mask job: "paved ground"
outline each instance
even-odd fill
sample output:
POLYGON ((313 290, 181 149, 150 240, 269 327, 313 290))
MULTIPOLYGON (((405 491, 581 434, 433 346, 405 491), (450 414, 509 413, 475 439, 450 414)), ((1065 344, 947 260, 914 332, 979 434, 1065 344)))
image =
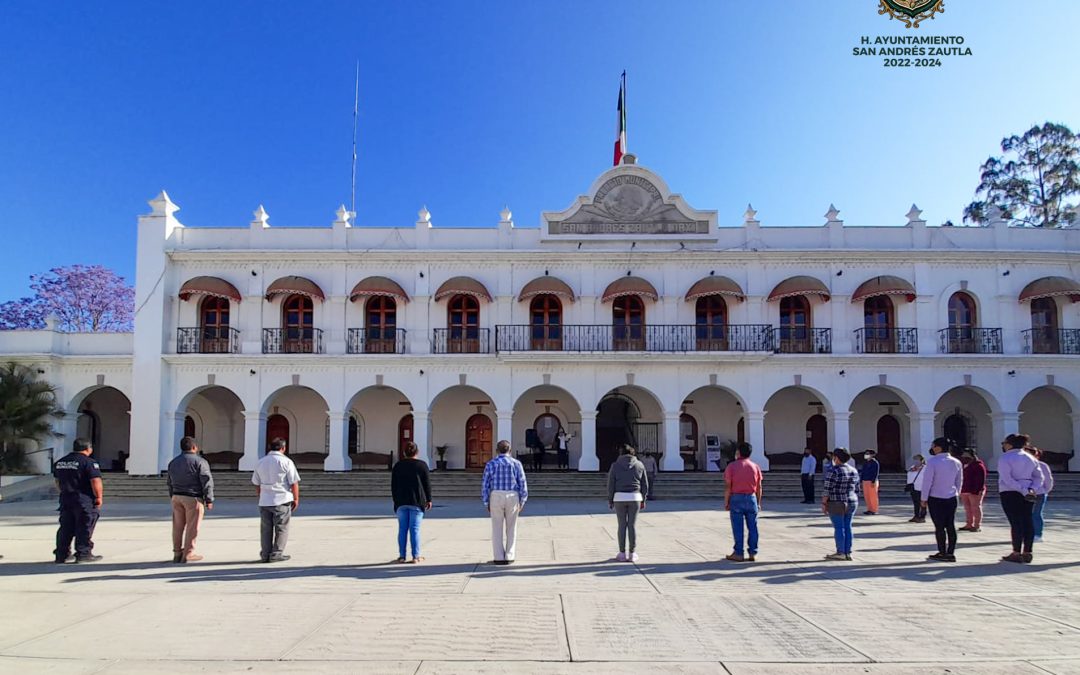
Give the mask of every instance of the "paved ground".
POLYGON ((293 522, 288 564, 257 564, 258 525, 250 502, 221 503, 206 522, 201 540, 206 562, 182 566, 163 562, 171 557, 167 503, 109 503, 95 537, 102 564, 57 566, 49 562, 56 517, 48 503, 0 505, 0 673, 307 672, 608 674, 613 673, 794 673, 815 675, 939 673, 1080 674, 1080 569, 1078 565, 1080 504, 1051 503, 1047 543, 1037 548, 1035 564, 1021 567, 997 562, 1008 534, 995 504, 983 533, 963 535, 957 565, 927 563, 933 537, 928 525, 907 524, 908 510, 898 504, 885 506, 883 516, 856 518, 855 561, 827 564, 821 557, 832 549, 831 527, 809 507, 779 502, 762 515, 763 546, 756 565, 718 562, 731 549, 727 518, 710 502, 658 502, 640 517, 639 564, 613 563, 615 519, 602 504, 532 501, 521 523, 518 563, 510 568, 490 566, 489 528, 477 503, 455 502, 435 509, 424 525, 426 565, 393 565, 396 525, 385 502, 305 501, 293 522))

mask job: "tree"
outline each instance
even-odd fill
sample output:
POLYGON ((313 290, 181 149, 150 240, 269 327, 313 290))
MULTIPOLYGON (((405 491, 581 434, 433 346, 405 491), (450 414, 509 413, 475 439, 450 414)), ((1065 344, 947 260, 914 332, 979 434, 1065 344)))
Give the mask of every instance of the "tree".
POLYGON ((1070 198, 1080 195, 1080 137, 1066 126, 1047 122, 1041 126, 1034 126, 1021 136, 1011 136, 1001 141, 1002 157, 991 157, 981 166, 981 180, 976 192, 977 200, 968 205, 963 213, 965 221, 986 223, 995 207, 999 209, 1003 218, 1027 226, 1048 228, 1066 226, 1072 223, 1076 215, 1067 202, 1070 198))
POLYGON ((63 412, 57 404, 55 390, 51 384, 38 378, 30 368, 12 362, 0 367, 0 473, 26 470, 27 466, 26 443, 37 442, 57 435, 52 428, 52 418, 63 417, 63 412))
POLYGON ((65 332, 127 332, 133 329, 134 301, 134 289, 112 270, 99 265, 74 265, 67 267, 54 268, 45 274, 31 275, 30 287, 36 295, 0 304, 0 329, 39 329, 45 327, 45 318, 52 314, 58 318, 58 330, 65 332))

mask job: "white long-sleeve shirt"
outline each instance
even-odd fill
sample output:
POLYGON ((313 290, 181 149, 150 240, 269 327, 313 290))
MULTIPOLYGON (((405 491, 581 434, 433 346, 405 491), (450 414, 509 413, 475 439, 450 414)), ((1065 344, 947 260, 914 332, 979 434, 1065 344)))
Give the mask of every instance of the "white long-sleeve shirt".
POLYGON ((1054 481, 1051 469, 1045 462, 1039 461, 1039 467, 1042 478, 1042 486, 1036 490, 1036 493, 1040 495, 1047 495, 1054 489, 1054 481))

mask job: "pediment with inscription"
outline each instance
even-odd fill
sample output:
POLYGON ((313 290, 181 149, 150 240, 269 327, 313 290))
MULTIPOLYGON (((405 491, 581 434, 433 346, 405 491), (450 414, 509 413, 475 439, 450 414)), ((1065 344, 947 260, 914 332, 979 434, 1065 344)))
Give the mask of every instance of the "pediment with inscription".
POLYGON ((661 180, 643 167, 623 165, 606 172, 594 185, 589 195, 583 196, 565 212, 545 212, 546 227, 544 234, 552 238, 616 238, 660 236, 666 238, 708 238, 715 228, 716 212, 704 212, 689 208, 679 195, 670 195, 661 180))

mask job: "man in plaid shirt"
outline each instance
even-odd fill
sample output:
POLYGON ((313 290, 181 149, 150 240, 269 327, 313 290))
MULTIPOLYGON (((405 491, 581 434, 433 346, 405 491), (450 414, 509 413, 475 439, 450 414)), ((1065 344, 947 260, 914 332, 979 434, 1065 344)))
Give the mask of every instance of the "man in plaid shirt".
POLYGON ((495 565, 510 565, 515 558, 516 531, 517 517, 523 508, 528 496, 526 479, 522 463, 509 455, 511 447, 509 441, 502 440, 497 443, 498 455, 486 464, 482 481, 482 500, 492 518, 492 539, 495 565))

